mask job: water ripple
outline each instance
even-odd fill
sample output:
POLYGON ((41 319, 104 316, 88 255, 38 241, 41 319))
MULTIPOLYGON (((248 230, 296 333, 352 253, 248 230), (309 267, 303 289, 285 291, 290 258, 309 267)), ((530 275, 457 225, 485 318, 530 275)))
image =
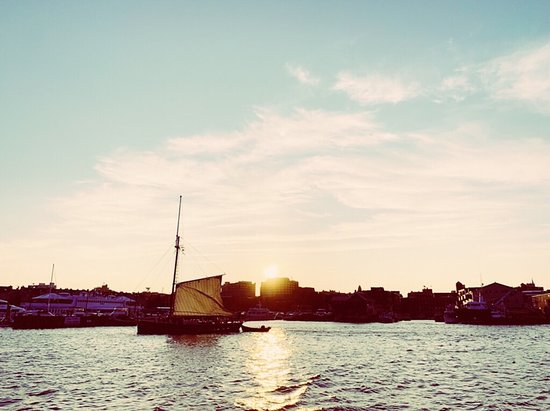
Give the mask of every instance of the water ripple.
POLYGON ((247 333, 224 336, 193 336, 189 337, 137 336, 134 328, 39 330, 20 330, 1 329, 2 345, 0 352, 0 408, 19 410, 30 409, 167 410, 195 409, 216 410, 377 410, 535 409, 550 409, 550 358, 548 346, 550 327, 487 327, 453 326, 430 322, 408 322, 393 324, 349 324, 273 322, 270 333, 247 333))

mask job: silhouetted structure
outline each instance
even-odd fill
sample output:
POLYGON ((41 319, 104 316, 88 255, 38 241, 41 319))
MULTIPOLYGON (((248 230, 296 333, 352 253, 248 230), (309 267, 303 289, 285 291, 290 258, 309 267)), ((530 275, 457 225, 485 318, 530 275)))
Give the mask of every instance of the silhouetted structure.
POLYGON ((234 312, 240 312, 245 311, 252 307, 256 306, 258 299, 255 294, 256 292, 256 284, 248 281, 240 281, 236 283, 225 282, 222 288, 221 296, 225 307, 234 312))
MULTIPOLYGON (((222 288, 223 303, 231 312, 240 313, 259 306, 279 314, 279 318, 302 320, 326 321, 331 320, 357 322, 380 321, 386 322, 411 319, 442 321, 447 308, 451 310, 464 309, 472 302, 477 303, 478 307, 486 306, 488 316, 492 313, 515 323, 550 322, 550 291, 546 291, 532 282, 513 287, 496 282, 480 287, 467 287, 460 282, 456 282, 456 291, 446 293, 434 292, 429 288, 409 292, 404 299, 398 291, 387 291, 380 287, 372 287, 368 290, 362 290, 360 286, 355 293, 344 293, 333 291, 316 291, 311 287, 300 287, 298 282, 285 277, 266 280, 261 283, 260 296, 256 296, 256 283, 247 281, 241 281, 234 283, 225 282, 222 288), (280 313, 287 313, 283 318, 280 313)), ((59 295, 72 296, 84 293, 107 295, 115 297, 125 296, 136 301, 136 310, 145 313, 164 313, 170 305, 170 295, 162 293, 154 292, 127 293, 112 291, 105 285, 96 288, 92 291, 61 289, 52 284, 51 288, 53 293, 59 295)), ((27 306, 35 297, 49 293, 50 284, 41 283, 15 289, 11 286, 0 286, 0 298, 18 306, 27 306)))
POLYGON ((531 296, 532 302, 534 307, 543 313, 546 319, 546 321, 550 323, 550 292, 543 292, 538 294, 531 296))
POLYGON ((412 291, 408 293, 406 298, 403 299, 401 314, 403 318, 417 320, 434 320, 443 321, 443 314, 446 306, 450 304, 454 305, 456 298, 456 293, 452 292, 448 293, 434 293, 432 289, 424 287, 422 291, 412 291))
POLYGON ((456 312, 457 321, 461 323, 482 324, 537 324, 549 321, 546 310, 546 301, 544 297, 536 298, 536 296, 544 294, 542 287, 538 287, 533 283, 522 284, 518 287, 512 287, 495 282, 481 287, 466 287, 458 281, 456 287, 457 291, 456 312))
POLYGON ((357 291, 350 295, 339 295, 334 297, 332 301, 332 308, 335 321, 350 322, 393 322, 399 320, 399 313, 401 309, 402 299, 402 295, 396 291, 387 291, 382 287, 371 287, 371 289, 366 291, 357 291))
POLYGON ((298 302, 298 294, 299 286, 298 282, 285 277, 278 278, 269 279, 261 283, 260 292, 260 298, 263 306, 268 307, 273 311, 282 311, 284 312, 296 309, 298 302))

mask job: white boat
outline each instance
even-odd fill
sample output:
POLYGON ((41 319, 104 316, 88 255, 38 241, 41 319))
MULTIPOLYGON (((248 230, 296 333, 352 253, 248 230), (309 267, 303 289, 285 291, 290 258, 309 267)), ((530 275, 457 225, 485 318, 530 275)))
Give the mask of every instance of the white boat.
POLYGON ((261 321, 274 320, 277 313, 273 312, 266 308, 262 307, 253 307, 245 312, 245 317, 247 321, 261 321))
POLYGON ((77 312, 109 314, 116 311, 123 311, 127 314, 135 311, 136 301, 124 296, 107 295, 91 292, 82 292, 78 294, 70 294, 65 292, 59 293, 50 292, 46 294, 41 295, 32 298, 30 302, 24 304, 24 308, 28 310, 43 310, 58 314, 70 315, 77 312))

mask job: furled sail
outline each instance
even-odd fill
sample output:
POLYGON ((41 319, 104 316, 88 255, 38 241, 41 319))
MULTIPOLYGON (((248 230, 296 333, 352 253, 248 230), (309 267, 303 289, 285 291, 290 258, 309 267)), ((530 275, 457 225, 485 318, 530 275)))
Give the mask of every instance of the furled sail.
POLYGON ((221 275, 177 283, 174 301, 173 316, 232 316, 232 313, 228 312, 223 306, 221 295, 221 275))

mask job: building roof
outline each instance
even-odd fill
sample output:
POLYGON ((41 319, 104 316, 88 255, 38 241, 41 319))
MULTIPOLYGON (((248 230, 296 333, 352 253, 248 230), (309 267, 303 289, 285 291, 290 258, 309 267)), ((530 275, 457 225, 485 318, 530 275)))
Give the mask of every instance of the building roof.
POLYGON ((53 293, 49 293, 45 294, 32 298, 32 300, 40 300, 55 299, 59 300, 60 299, 71 300, 73 299, 72 296, 68 295, 64 295, 53 293))

